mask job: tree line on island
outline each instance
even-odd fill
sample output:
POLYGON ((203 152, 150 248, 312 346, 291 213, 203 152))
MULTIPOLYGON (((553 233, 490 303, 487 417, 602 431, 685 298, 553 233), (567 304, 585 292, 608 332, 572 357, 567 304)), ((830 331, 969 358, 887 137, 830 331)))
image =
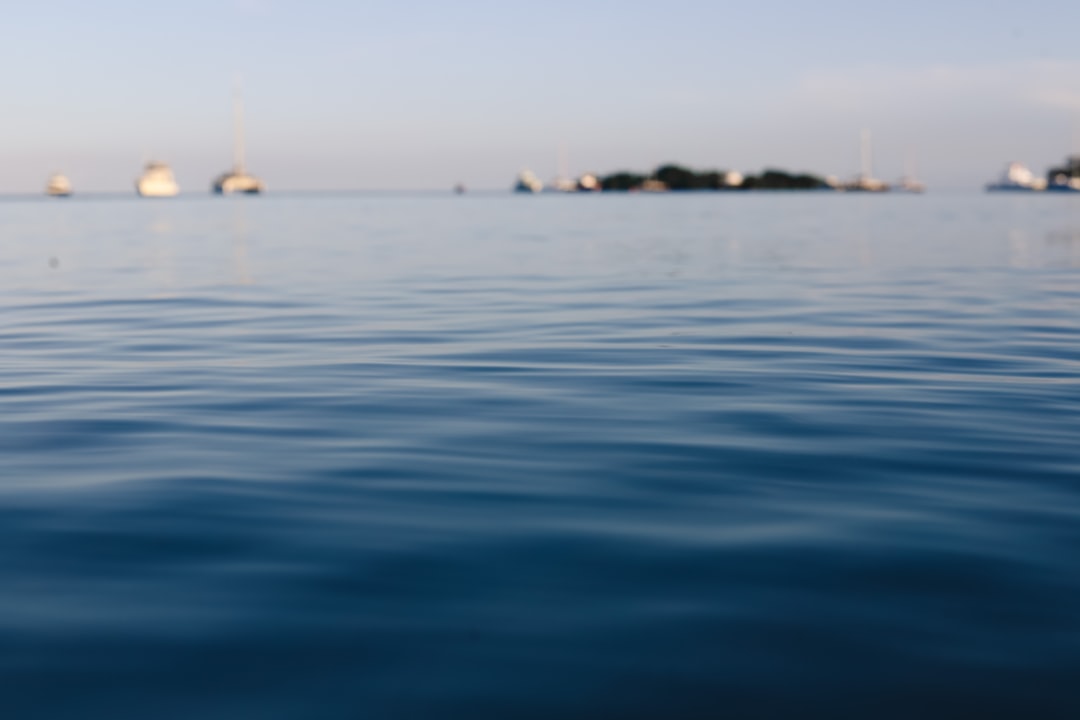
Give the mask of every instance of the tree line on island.
POLYGON ((599 178, 599 185, 602 190, 619 192, 648 191, 727 191, 750 190, 808 190, 831 189, 834 185, 819 177, 804 173, 795 174, 775 169, 768 169, 757 175, 745 175, 731 171, 708 170, 699 172, 675 164, 668 164, 660 167, 648 175, 629 171, 621 171, 599 178))

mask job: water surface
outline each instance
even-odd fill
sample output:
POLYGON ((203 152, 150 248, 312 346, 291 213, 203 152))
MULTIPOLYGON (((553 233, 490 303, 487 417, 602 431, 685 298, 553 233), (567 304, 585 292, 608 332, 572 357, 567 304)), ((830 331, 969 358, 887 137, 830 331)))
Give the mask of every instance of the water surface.
POLYGON ((635 196, 371 196, 7 201, 0 206, 0 699, 12 717, 234 718, 1078 717, 1080 705, 1080 205, 1076 198, 946 195, 869 197, 780 194, 635 196))

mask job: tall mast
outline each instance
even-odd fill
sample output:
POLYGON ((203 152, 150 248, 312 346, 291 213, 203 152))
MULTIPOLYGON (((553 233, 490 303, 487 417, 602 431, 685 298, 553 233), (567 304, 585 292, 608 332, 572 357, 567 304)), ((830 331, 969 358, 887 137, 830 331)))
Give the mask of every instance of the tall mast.
POLYGON ((234 173, 244 175, 245 171, 244 152, 245 154, 244 139, 243 114, 243 108, 241 84, 239 78, 237 78, 234 94, 234 173))
POLYGON ((871 137, 870 130, 863 129, 861 139, 861 163, 862 167, 861 171, 863 178, 868 178, 872 177, 872 156, 871 137))

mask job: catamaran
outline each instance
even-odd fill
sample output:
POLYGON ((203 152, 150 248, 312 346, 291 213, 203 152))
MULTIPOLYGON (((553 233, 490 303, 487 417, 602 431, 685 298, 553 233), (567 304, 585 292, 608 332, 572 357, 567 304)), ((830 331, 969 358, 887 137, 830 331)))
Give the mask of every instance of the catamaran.
POLYGON ((260 194, 266 191, 264 183, 256 177, 247 173, 245 167, 245 150, 242 95, 238 87, 234 99, 234 161, 232 170, 222 174, 214 180, 212 187, 214 193, 223 195, 236 193, 247 194, 260 194))

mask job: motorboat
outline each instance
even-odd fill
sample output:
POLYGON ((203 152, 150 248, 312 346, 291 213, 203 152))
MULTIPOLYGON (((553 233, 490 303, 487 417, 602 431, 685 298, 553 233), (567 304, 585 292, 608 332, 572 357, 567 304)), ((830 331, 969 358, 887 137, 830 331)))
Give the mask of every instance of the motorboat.
POLYGON ((540 193, 544 188, 543 182, 531 171, 526 169, 521 172, 518 177, 514 187, 514 192, 527 193, 540 193))
POLYGON ((173 197, 180 192, 172 171, 168 165, 162 162, 152 161, 146 165, 143 173, 136 181, 136 189, 139 196, 146 197, 173 197))
POLYGON ((987 192, 1037 192, 1047 189, 1046 181, 1036 177, 1025 165, 1017 162, 1011 162, 1007 166, 1000 179, 985 186, 987 192))
POLYGON ((48 180, 45 191, 48 196, 57 197, 69 197, 72 193, 72 186, 70 180, 62 174, 58 173, 54 173, 48 180))

